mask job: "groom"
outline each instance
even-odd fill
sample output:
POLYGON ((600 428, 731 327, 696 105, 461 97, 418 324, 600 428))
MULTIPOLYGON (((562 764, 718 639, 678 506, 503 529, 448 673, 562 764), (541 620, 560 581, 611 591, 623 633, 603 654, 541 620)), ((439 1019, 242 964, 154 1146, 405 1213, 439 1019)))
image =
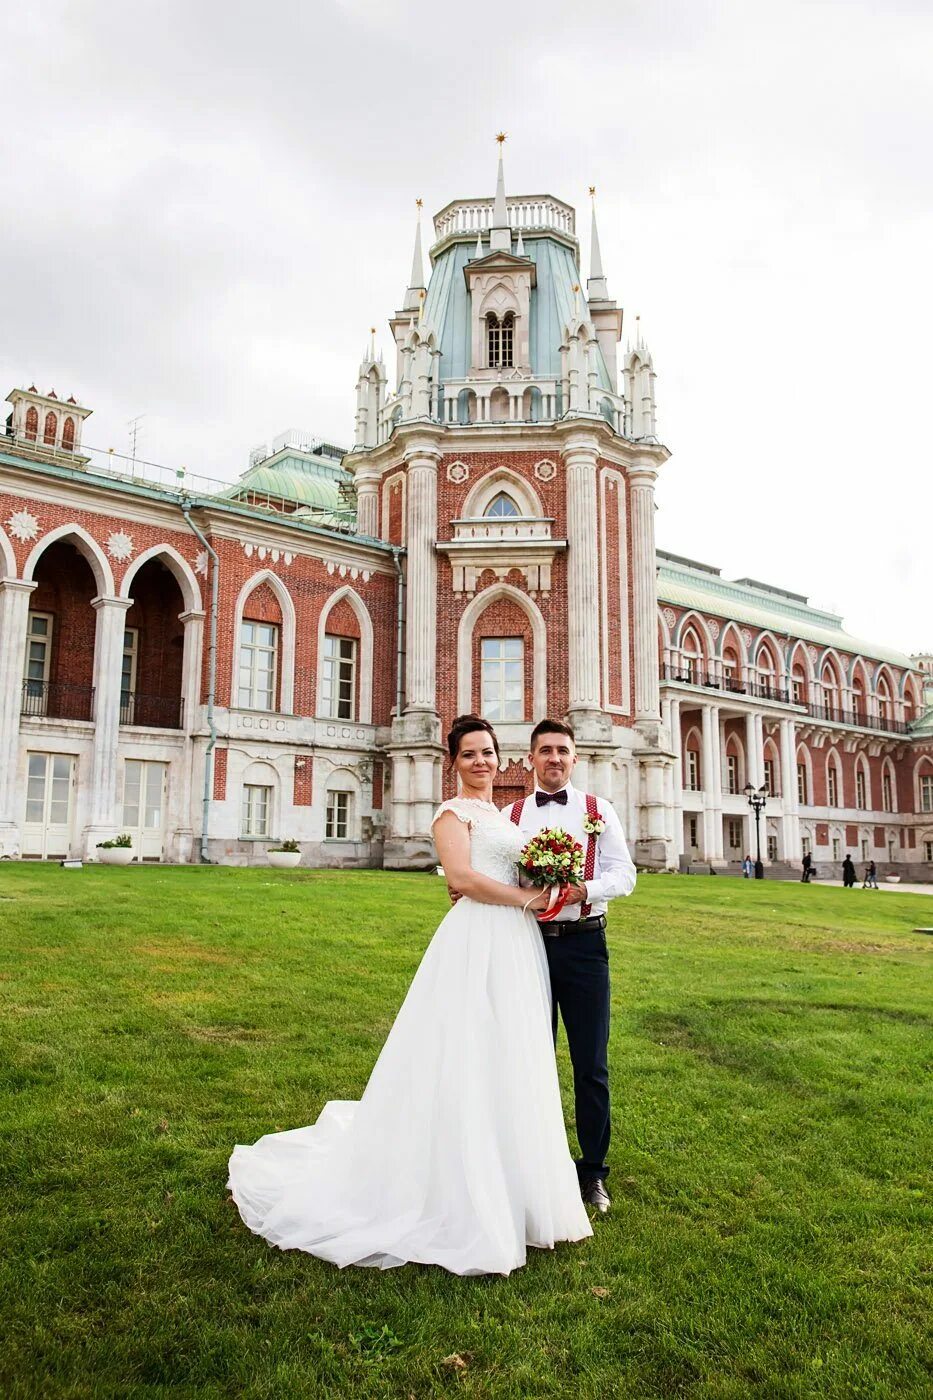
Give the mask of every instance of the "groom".
POLYGON ((583 1201, 605 1213, 611 1200, 605 1186, 610 1130, 610 1101, 608 1071, 610 984, 605 928, 607 900, 633 892, 636 875, 617 814, 604 798, 595 799, 571 786, 571 774, 577 760, 573 729, 561 721, 544 719, 532 731, 529 756, 535 775, 534 793, 504 810, 527 839, 546 827, 561 827, 579 841, 585 854, 584 880, 570 888, 568 903, 552 922, 540 924, 550 971, 555 1041, 559 1011, 565 1026, 574 1076, 576 1129, 581 1153, 577 1166, 583 1201))

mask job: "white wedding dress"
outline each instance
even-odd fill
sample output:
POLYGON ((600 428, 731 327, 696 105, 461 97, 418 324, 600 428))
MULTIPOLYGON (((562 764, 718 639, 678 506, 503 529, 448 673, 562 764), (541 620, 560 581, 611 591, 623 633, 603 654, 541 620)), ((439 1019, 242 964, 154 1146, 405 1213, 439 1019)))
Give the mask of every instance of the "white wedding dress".
MULTIPOLYGON (((456 1274, 508 1273, 525 1262, 527 1245, 550 1249, 557 1241, 582 1239, 592 1233, 567 1145, 550 1026, 550 988, 541 936, 533 917, 514 907, 487 905, 463 897, 445 916, 426 951, 359 1102, 328 1102, 314 1125, 265 1136, 252 1146, 236 1146, 230 1159, 228 1187, 248 1228, 282 1249, 301 1249, 343 1267, 352 1264, 389 1268, 408 1262, 439 1265, 456 1274)), ((441 805, 470 826, 473 869, 504 883, 517 884, 516 860, 523 842, 518 830, 490 803, 458 798, 441 805)))

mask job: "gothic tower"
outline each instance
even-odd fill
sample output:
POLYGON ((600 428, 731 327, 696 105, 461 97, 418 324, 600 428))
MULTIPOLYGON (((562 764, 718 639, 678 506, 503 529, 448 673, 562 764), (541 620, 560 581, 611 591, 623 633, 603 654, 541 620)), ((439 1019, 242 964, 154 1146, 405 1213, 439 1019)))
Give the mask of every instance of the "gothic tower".
POLYGON ((616 802, 639 862, 664 866, 669 856, 664 800, 665 770, 672 762, 659 714, 653 484, 668 453, 655 436, 654 366, 640 343, 624 363, 627 393, 619 391, 617 353, 624 315, 607 290, 593 205, 589 276, 584 293, 574 208, 549 194, 506 197, 502 137, 495 198, 455 199, 435 216, 428 283, 424 287, 420 218, 410 285, 390 324, 396 347, 396 390, 385 397, 381 365, 371 348, 359 370, 356 444, 344 465, 355 477, 361 527, 399 547, 404 579, 405 677, 391 729, 385 864, 400 869, 431 864, 430 815, 450 784, 441 736, 456 714, 475 710, 494 722, 503 752, 502 798, 519 795, 531 727, 546 714, 570 719, 578 738, 577 784, 616 802))

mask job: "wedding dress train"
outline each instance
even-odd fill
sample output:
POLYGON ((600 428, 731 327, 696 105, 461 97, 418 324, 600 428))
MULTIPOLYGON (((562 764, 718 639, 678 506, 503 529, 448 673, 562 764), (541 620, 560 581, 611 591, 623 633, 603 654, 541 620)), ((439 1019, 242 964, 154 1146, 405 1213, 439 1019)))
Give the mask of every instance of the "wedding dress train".
MULTIPOLYGON (((535 919, 514 907, 486 905, 463 898, 445 916, 427 949, 359 1102, 329 1102, 314 1125, 263 1137, 252 1146, 236 1146, 230 1159, 228 1184, 246 1226, 280 1248, 302 1250, 341 1266, 353 1264, 389 1268, 408 1262, 439 1265, 456 1274, 508 1273, 525 1262, 527 1245, 547 1248, 562 1240, 578 1240, 592 1233, 567 1145, 550 1028, 550 993, 546 961, 535 919)), ((471 827, 471 863, 476 870, 504 883, 517 883, 515 862, 523 841, 515 827, 489 803, 457 798, 442 805, 471 827)))

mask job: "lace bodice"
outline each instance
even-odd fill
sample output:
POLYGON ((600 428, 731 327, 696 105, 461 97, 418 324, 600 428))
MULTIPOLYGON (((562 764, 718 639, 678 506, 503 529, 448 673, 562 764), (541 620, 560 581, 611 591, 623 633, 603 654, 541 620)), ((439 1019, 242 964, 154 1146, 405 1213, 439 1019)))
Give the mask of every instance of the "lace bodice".
POLYGON ((470 828, 471 866, 479 873, 506 884, 518 885, 517 861, 526 841, 517 827, 491 803, 458 797, 444 802, 435 813, 432 824, 446 811, 451 811, 470 828))

